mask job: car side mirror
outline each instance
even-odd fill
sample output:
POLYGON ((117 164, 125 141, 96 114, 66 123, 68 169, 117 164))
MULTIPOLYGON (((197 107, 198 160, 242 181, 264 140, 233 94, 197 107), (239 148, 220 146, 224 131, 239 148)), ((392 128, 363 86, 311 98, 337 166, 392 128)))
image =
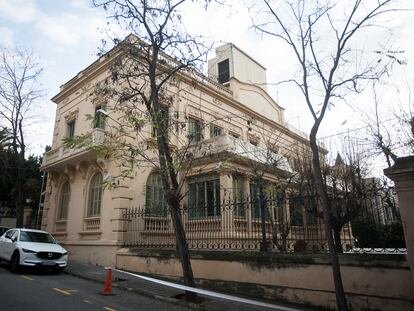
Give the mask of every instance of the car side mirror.
POLYGON ((11 240, 13 243, 17 241, 17 237, 15 236, 14 235, 11 239, 11 240))

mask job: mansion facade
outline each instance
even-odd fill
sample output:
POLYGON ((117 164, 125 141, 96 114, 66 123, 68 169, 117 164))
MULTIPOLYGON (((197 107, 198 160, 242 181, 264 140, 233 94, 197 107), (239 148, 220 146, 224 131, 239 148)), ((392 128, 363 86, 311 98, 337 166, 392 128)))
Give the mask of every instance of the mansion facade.
MULTIPOLYGON (((247 197, 254 198, 259 195, 254 168, 260 167, 261 175, 267 184, 282 184, 294 171, 294 164, 304 150, 310 150, 306 135, 287 125, 284 118, 284 109, 267 93, 266 68, 233 44, 229 43, 216 48, 216 57, 208 61, 208 77, 188 69, 169 86, 169 91, 180 96, 166 108, 168 115, 187 125, 180 135, 182 140, 191 139, 201 146, 191 169, 185 176, 183 205, 188 210, 187 219, 205 219, 210 221, 206 230, 231 230, 244 224, 243 231, 258 225, 261 211, 255 203, 242 211, 235 209, 230 212, 223 207, 223 200, 229 198, 239 201, 247 197), (266 165, 271 160, 273 166, 266 165)), ((137 168, 133 175, 127 178, 121 178, 119 169, 113 159, 99 158, 93 150, 67 148, 63 143, 64 137, 72 137, 90 132, 95 143, 104 143, 107 119, 99 117, 98 113, 107 108, 92 102, 88 95, 96 84, 108 77, 111 55, 104 55, 61 87, 60 92, 52 99, 56 106, 56 117, 51 151, 45 153, 42 168, 49 176, 46 189, 42 222, 42 229, 49 231, 68 249, 73 258, 96 264, 115 265, 116 253, 123 247, 130 234, 131 226, 124 217, 126 211, 134 207, 144 207, 149 216, 168 219, 160 175, 149 165, 137 168), (92 123, 87 115, 96 115, 92 123)), ((163 230, 161 224, 160 220, 154 220, 152 231, 163 230)), ((299 225, 304 226, 308 218, 299 211, 299 225)), ((276 212, 270 216, 274 220, 278 217, 276 212)), ((151 128, 147 132, 151 137, 151 128)))

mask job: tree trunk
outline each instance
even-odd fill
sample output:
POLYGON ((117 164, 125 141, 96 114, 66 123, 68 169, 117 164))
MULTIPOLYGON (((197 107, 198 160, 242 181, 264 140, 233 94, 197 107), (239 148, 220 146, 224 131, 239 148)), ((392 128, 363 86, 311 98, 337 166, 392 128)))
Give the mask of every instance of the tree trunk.
MULTIPOLYGON (((191 265, 190 256, 186 236, 181 217, 179 205, 178 200, 174 200, 174 202, 171 202, 171 206, 170 211, 173 222, 175 232, 176 240, 176 247, 182 267, 184 283, 186 286, 195 287, 194 277, 191 265)), ((197 294, 193 292, 186 291, 186 300, 194 302, 197 300, 197 294)))
POLYGON ((310 138, 310 142, 312 153, 313 176, 318 194, 319 194, 323 209, 324 223, 325 233, 328 244, 332 269, 338 310, 343 311, 348 311, 348 308, 342 282, 339 260, 336 250, 332 232, 331 213, 329 205, 325 186, 324 186, 319 157, 319 151, 316 139, 316 135, 319 124, 316 123, 311 131, 310 138))
MULTIPOLYGON (((191 287, 195 286, 194 278, 193 274, 185 231, 182 222, 180 214, 180 196, 179 189, 180 189, 177 176, 177 172, 174 167, 173 160, 168 140, 168 131, 165 122, 160 122, 159 117, 160 106, 159 103, 159 94, 155 92, 153 87, 153 114, 155 111, 155 117, 151 120, 157 124, 160 134, 157 138, 158 151, 159 155, 159 160, 164 189, 167 191, 167 201, 169 206, 174 228, 176 239, 176 247, 183 271, 184 284, 191 287)), ((195 302, 197 299, 197 294, 192 292, 186 291, 186 300, 195 302)), ((151 111, 151 107, 147 107, 148 111, 151 111)), ((155 80, 151 82, 155 83, 155 80)))
POLYGON ((24 192, 23 185, 24 187, 23 181, 24 179, 22 165, 23 167, 23 161, 25 160, 21 160, 20 155, 21 154, 18 154, 16 164, 16 181, 15 185, 16 191, 15 205, 16 211, 16 226, 17 228, 21 228, 23 227, 24 205, 25 201, 24 200, 24 192))
POLYGON ((260 247, 261 252, 266 252, 268 251, 266 235, 266 211, 264 199, 263 186, 263 182, 261 179, 259 182, 259 208, 261 212, 261 223, 262 239, 260 247))
POLYGON ((343 248, 341 240, 341 228, 336 226, 334 226, 333 231, 334 235, 334 239, 336 251, 338 253, 343 253, 343 248))

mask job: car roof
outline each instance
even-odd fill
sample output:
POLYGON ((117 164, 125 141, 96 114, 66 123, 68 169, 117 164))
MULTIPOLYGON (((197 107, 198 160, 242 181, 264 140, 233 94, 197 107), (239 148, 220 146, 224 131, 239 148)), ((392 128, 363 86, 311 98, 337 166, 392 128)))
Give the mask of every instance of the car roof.
POLYGON ((48 234, 50 233, 45 231, 33 229, 19 228, 13 228, 11 229, 18 230, 28 232, 46 233, 48 234))

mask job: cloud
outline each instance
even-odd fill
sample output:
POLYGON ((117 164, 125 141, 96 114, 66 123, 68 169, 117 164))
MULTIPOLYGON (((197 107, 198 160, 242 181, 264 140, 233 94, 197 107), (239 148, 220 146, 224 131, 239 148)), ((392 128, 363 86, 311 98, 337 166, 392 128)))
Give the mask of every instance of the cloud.
POLYGON ((68 46, 77 44, 84 39, 93 38, 97 36, 97 28, 102 24, 95 18, 89 18, 65 13, 58 16, 44 16, 36 23, 36 27, 41 34, 56 43, 68 46))
POLYGON ((34 1, 30 0, 12 0, 14 1, 6 0, 0 0, 0 16, 9 21, 17 23, 25 23, 33 21, 36 17, 39 12, 37 7, 34 1))
POLYGON ((0 27, 0 31, 1 45, 3 47, 5 47, 9 48, 14 46, 14 34, 12 30, 6 27, 0 27))

